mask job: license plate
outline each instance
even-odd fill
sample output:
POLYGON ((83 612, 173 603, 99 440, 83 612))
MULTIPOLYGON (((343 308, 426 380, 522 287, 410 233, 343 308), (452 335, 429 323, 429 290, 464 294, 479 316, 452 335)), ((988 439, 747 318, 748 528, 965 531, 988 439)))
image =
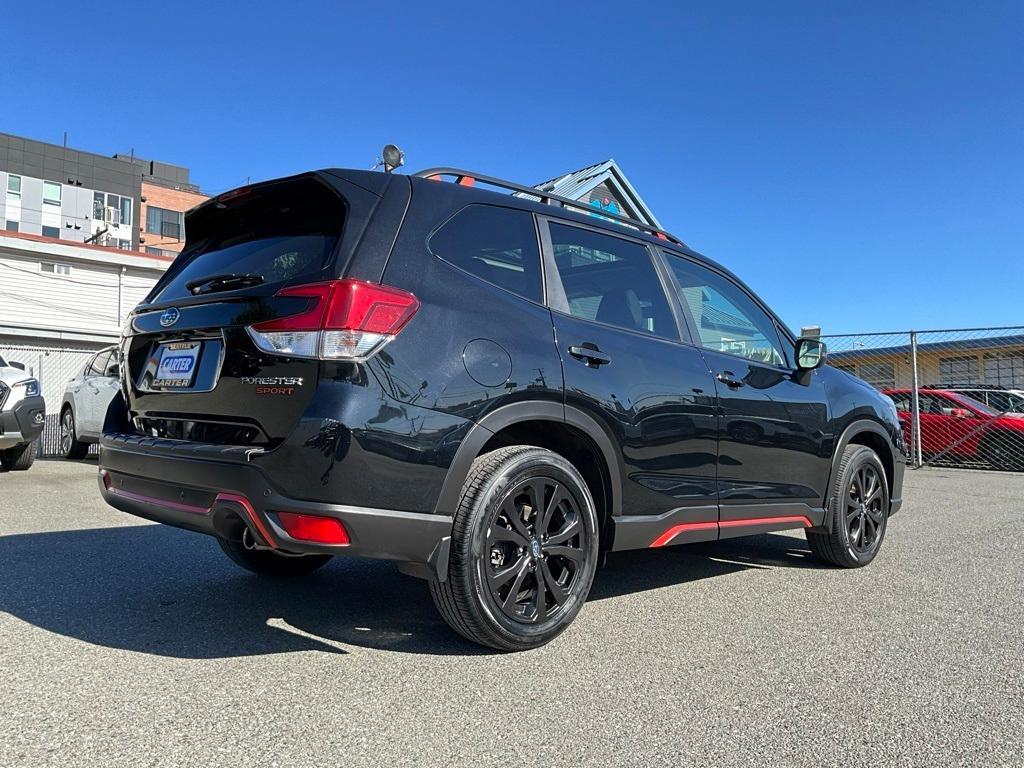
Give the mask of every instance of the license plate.
POLYGON ((188 388, 192 386, 198 365, 198 359, 201 347, 201 342, 175 342, 160 345, 157 353, 158 357, 156 372, 152 383, 153 387, 172 389, 188 388))

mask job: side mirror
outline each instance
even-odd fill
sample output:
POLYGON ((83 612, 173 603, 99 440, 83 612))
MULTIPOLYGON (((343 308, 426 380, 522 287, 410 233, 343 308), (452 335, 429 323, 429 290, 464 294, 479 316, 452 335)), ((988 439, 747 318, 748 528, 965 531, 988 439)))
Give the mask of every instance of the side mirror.
POLYGON ((953 418, 964 419, 971 418, 973 414, 967 409, 963 408, 952 408, 950 414, 953 418))
POLYGON ((806 337, 802 337, 797 340, 795 347, 795 358, 797 362, 797 368, 802 371, 813 370, 818 368, 825 363, 826 357, 826 345, 819 339, 806 337))
POLYGON ((26 366, 24 363, 13 361, 9 361, 8 363, 10 367, 18 369, 22 371, 26 371, 26 366))

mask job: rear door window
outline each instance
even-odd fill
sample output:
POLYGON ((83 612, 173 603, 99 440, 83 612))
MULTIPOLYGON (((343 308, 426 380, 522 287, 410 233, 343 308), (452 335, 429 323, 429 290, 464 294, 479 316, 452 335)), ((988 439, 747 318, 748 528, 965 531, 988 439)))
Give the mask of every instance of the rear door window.
POLYGON ((317 280, 330 262, 344 223, 344 204, 339 196, 315 180, 305 179, 258 187, 224 203, 224 209, 211 202, 188 219, 188 240, 186 248, 154 293, 152 301, 166 301, 195 295, 211 290, 238 289, 256 285, 267 286, 270 292, 283 284, 317 280), (218 285, 202 282, 213 277, 248 276, 249 280, 218 285))
POLYGON ((662 285, 648 249, 641 244, 579 227, 550 222, 549 227, 555 263, 568 304, 569 315, 667 339, 678 340, 678 330, 662 285))
POLYGON ((533 216, 529 212, 489 205, 475 204, 462 209, 429 238, 429 248, 434 255, 462 270, 514 294, 538 303, 542 302, 542 287, 539 250, 533 216))

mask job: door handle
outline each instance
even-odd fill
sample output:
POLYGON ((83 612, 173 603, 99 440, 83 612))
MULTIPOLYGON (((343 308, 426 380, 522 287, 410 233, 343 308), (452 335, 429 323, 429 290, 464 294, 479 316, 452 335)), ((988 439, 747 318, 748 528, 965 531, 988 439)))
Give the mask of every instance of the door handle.
POLYGON ((611 356, 601 351, 593 344, 588 342, 578 346, 570 346, 568 349, 569 354, 575 358, 586 362, 588 366, 596 367, 601 365, 611 363, 611 356))
POLYGON ((729 371, 723 371, 716 376, 717 380, 732 389, 737 389, 744 386, 744 382, 740 380, 733 378, 734 376, 733 372, 729 371))

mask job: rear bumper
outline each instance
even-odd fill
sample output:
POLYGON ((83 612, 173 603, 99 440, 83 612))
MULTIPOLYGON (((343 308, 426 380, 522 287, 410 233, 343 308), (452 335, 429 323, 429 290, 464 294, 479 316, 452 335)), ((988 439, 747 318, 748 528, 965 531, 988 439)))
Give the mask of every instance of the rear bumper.
POLYGON ((416 576, 445 578, 453 518, 446 516, 303 501, 281 496, 257 467, 244 462, 176 455, 171 452, 146 452, 144 444, 147 438, 106 435, 101 440, 99 486, 105 502, 120 510, 154 521, 225 538, 240 538, 244 525, 261 546, 290 553, 325 554, 390 559, 406 565, 401 569, 416 576), (342 522, 351 541, 344 545, 330 545, 301 541, 288 535, 276 514, 282 512, 295 512, 334 518, 342 522))
POLYGON ((25 398, 16 403, 10 410, 0 413, 0 449, 6 448, 16 445, 31 442, 37 438, 44 428, 45 418, 45 404, 42 397, 36 396, 25 398))

